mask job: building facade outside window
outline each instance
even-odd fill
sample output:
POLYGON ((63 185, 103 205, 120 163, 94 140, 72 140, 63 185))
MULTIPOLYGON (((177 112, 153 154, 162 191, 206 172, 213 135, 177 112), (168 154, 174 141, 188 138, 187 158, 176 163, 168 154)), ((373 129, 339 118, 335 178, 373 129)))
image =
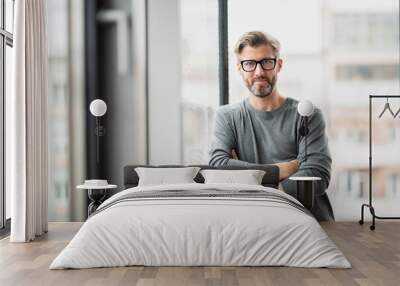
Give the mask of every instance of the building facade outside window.
MULTIPOLYGON (((359 1, 329 0, 314 0, 303 2, 292 1, 256 0, 247 1, 245 6, 240 0, 230 0, 228 7, 228 24, 230 64, 230 102, 242 101, 248 94, 236 71, 233 47, 240 35, 251 30, 263 30, 280 40, 282 49, 281 54, 284 61, 283 67, 278 79, 279 90, 285 96, 301 99, 309 99, 322 110, 327 126, 327 130, 333 161, 333 169, 331 183, 328 193, 334 208, 336 220, 358 219, 361 205, 368 197, 368 95, 373 94, 400 94, 399 67, 399 4, 397 0, 390 1, 366 0, 361 6, 359 1), (286 25, 288 19, 297 26, 286 25)), ((378 115, 386 102, 375 102, 373 143, 374 147, 373 191, 377 204, 377 210, 382 215, 398 215, 398 200, 389 199, 386 194, 393 193, 393 188, 399 188, 394 179, 387 184, 389 173, 400 174, 400 151, 386 151, 390 150, 400 150, 396 131, 399 127, 400 121, 388 117, 378 121, 378 115)), ((400 100, 390 102, 396 111, 400 106, 400 100)))

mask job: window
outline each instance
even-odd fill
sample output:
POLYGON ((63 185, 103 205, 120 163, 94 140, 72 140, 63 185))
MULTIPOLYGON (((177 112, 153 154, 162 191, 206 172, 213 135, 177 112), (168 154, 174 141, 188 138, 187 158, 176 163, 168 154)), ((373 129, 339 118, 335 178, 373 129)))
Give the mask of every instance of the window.
POLYGON ((335 48, 345 51, 349 49, 353 49, 358 51, 373 50, 389 50, 398 47, 399 31, 399 20, 398 13, 388 12, 378 13, 344 13, 340 12, 335 14, 333 24, 334 28, 333 41, 335 48))
MULTIPOLYGON (((389 135, 388 138, 389 136, 389 142, 397 142, 397 141, 400 137, 400 127, 395 126, 391 126, 388 131, 389 135)), ((397 112, 395 108, 394 112, 397 112)))
POLYGON ((62 0, 60 1, 48 1, 48 43, 49 47, 48 64, 48 117, 49 123, 48 132, 49 142, 48 149, 49 155, 48 216, 50 221, 68 221, 70 218, 70 191, 70 177, 69 144, 70 140, 69 136, 69 106, 70 102, 69 93, 70 86, 68 73, 73 69, 69 70, 68 48, 70 35, 68 31, 68 21, 69 15, 68 0, 62 0))
POLYGON ((249 93, 236 68, 237 59, 233 52, 236 42, 243 33, 254 30, 264 31, 276 37, 281 42, 281 55, 284 60, 284 66, 279 76, 278 83, 280 92, 286 95, 300 99, 307 97, 315 102, 320 100, 322 76, 321 49, 322 22, 321 21, 322 1, 316 0, 308 0, 306 4, 301 1, 252 0, 246 1, 245 5, 241 0, 229 0, 228 5, 229 83, 229 103, 242 101, 249 93), (289 25, 283 24, 288 18, 291 23, 295 23, 296 29, 289 25), (297 11, 305 11, 300 13, 297 11), (304 33, 297 32, 304 31, 304 33))
POLYGON ((398 64, 367 64, 353 65, 338 65, 336 68, 336 78, 341 81, 348 80, 359 80, 363 81, 372 80, 396 80, 400 77, 399 72, 399 68, 398 64))
POLYGON ((181 83, 182 136, 183 160, 184 164, 208 164, 208 154, 209 140, 212 129, 212 125, 215 111, 219 104, 218 73, 218 1, 210 0, 204 1, 186 0, 180 2, 181 28, 182 72, 181 83))
POLYGON ((398 198, 400 194, 400 174, 396 174, 392 173, 393 174, 389 174, 387 180, 387 188, 385 194, 386 197, 391 198, 398 198))
MULTIPOLYGON (((357 5, 357 1, 314 0, 304 1, 248 0, 245 5, 241 0, 230 0, 228 5, 229 79, 229 103, 238 102, 250 95, 235 67, 236 58, 233 52, 234 46, 240 35, 248 31, 257 30, 265 31, 276 37, 281 42, 281 56, 283 60, 283 67, 278 77, 277 88, 282 95, 300 100, 307 97, 320 109, 325 119, 330 149, 334 164, 329 193, 337 219, 356 219, 355 214, 348 209, 352 206, 362 204, 368 193, 368 152, 368 94, 400 94, 399 73, 399 9, 398 0, 387 0, 383 6, 379 0, 371 0, 368 7, 357 5), (294 24, 285 26, 288 18, 294 24), (339 186, 337 192, 334 186, 339 186)), ((398 142, 398 136, 392 130, 390 144, 386 146, 388 140, 376 142, 377 163, 384 173, 394 166, 400 168, 400 157, 391 155, 394 141, 398 142)), ((391 127, 387 121, 381 120, 379 132, 383 134, 379 139, 388 137, 385 131, 391 127)), ((374 188, 374 193, 378 190, 382 179, 376 179, 378 188, 374 188)), ((399 108, 395 103, 395 112, 399 108)), ((379 170, 374 171, 378 177, 379 170)), ((372 115, 377 119, 379 114, 372 115)), ((383 196, 378 192, 376 197, 383 196)), ((376 127, 373 131, 378 134, 376 127)), ((376 106, 381 107, 377 101, 376 106)), ((389 200, 382 203, 388 204, 389 200)))
POLYGON ((0 74, 0 228, 4 228, 11 215, 11 205, 9 189, 5 187, 5 172, 6 168, 5 155, 5 136, 6 128, 4 120, 5 114, 6 98, 10 96, 11 90, 11 75, 13 62, 12 61, 13 33, 14 9, 14 0, 0 0, 0 57, 1 61, 0 74))
MULTIPOLYGON (((352 219, 340 205, 345 202, 338 195, 343 194, 353 206, 359 204, 366 191, 365 171, 369 167, 365 156, 368 146, 366 121, 368 117, 368 104, 367 95, 373 92, 399 94, 398 47, 399 49, 398 0, 387 0, 383 6, 380 0, 370 0, 368 5, 357 5, 357 1, 313 0, 304 1, 252 0, 228 0, 228 37, 229 73, 229 102, 233 103, 244 99, 249 94, 236 69, 236 60, 233 49, 238 37, 245 32, 252 30, 264 30, 278 38, 282 45, 283 68, 278 80, 279 90, 284 95, 298 99, 309 98, 321 109, 326 121, 328 136, 334 131, 346 140, 339 140, 330 136, 329 140, 336 173, 332 178, 331 186, 338 182, 342 188, 332 195, 334 208, 339 210, 338 219, 352 219), (349 172, 343 180, 336 174, 349 172), (363 80, 362 85, 353 79, 363 80), (288 18, 293 25, 287 25, 288 18), (356 172, 365 172, 360 175, 356 172)), ((173 22, 174 28, 179 25, 181 64, 178 78, 181 90, 180 104, 181 156, 183 164, 200 164, 208 162, 208 147, 215 112, 219 104, 219 59, 218 24, 219 0, 181 0, 174 2, 179 10, 179 20, 173 22)), ((65 108, 68 102, 68 69, 67 62, 68 30, 75 23, 67 13, 69 0, 47 1, 53 8, 49 10, 49 36, 57 36, 50 47, 49 70, 53 78, 49 78, 49 94, 54 108, 50 112, 60 112, 53 115, 54 137, 50 169, 54 170, 51 178, 49 200, 55 200, 48 206, 53 207, 55 220, 63 215, 69 200, 68 167, 71 162, 66 152, 56 152, 69 148, 65 140, 67 132, 65 108)), ((122 7, 119 1, 107 1, 107 7, 122 7)), ((386 159, 381 157, 383 170, 389 167, 386 159)), ((382 146, 384 156, 390 156, 387 146, 382 146)))
POLYGON ((368 179, 368 175, 367 171, 345 171, 340 174, 339 178, 339 182, 340 192, 346 194, 346 197, 361 198, 365 197, 367 193, 368 179))

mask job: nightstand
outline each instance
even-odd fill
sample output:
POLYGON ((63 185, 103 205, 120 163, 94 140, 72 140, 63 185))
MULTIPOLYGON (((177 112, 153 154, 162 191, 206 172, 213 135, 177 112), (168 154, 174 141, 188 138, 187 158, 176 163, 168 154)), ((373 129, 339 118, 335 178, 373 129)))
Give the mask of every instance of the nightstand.
POLYGON ((296 181, 297 185, 296 192, 296 197, 306 208, 310 210, 313 208, 314 202, 314 183, 315 181, 319 181, 322 179, 319 177, 289 177, 290 180, 295 181, 296 181))
POLYGON ((103 201, 106 196, 107 191, 111 189, 117 188, 117 185, 108 184, 106 185, 100 185, 98 186, 94 185, 85 184, 81 185, 78 185, 76 188, 80 190, 85 188, 88 192, 88 196, 91 202, 90 203, 88 207, 88 217, 98 208, 103 201))

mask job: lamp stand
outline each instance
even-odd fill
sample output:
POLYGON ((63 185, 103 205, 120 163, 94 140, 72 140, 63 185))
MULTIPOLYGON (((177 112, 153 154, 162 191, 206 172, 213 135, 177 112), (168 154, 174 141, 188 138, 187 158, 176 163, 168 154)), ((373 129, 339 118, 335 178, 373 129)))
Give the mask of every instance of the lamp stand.
POLYGON ((95 130, 96 136, 96 155, 97 163, 99 163, 99 131, 98 133, 99 127, 99 121, 100 121, 99 117, 96 117, 96 132, 95 130))
POLYGON ((308 125, 308 116, 303 116, 304 120, 302 123, 302 125, 299 130, 300 136, 304 136, 305 149, 305 157, 304 161, 307 161, 307 136, 309 132, 308 125))
POLYGON ((96 137, 96 153, 97 163, 101 162, 100 161, 100 136, 104 136, 105 134, 105 129, 100 123, 100 117, 96 117, 96 127, 95 131, 96 137))
POLYGON ((304 123, 305 127, 305 131, 304 129, 305 133, 304 135, 305 139, 305 160, 303 161, 307 161, 307 136, 309 131, 308 128, 308 116, 306 116, 305 119, 304 123))

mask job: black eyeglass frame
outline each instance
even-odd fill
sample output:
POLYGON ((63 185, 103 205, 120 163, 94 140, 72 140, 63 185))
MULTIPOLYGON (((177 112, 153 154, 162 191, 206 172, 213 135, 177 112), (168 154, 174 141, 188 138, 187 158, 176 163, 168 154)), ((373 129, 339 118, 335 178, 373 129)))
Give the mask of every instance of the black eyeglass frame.
POLYGON ((240 61, 241 68, 246 72, 252 72, 256 70, 258 64, 260 64, 261 68, 266 71, 273 70, 276 66, 277 58, 264 58, 258 61, 254 60, 244 60, 240 61), (274 64, 272 68, 268 69, 264 68, 261 62, 267 60, 273 60, 274 62, 274 64), (254 62, 255 64, 254 69, 250 70, 246 70, 243 66, 244 65, 242 64, 246 62, 254 62))

